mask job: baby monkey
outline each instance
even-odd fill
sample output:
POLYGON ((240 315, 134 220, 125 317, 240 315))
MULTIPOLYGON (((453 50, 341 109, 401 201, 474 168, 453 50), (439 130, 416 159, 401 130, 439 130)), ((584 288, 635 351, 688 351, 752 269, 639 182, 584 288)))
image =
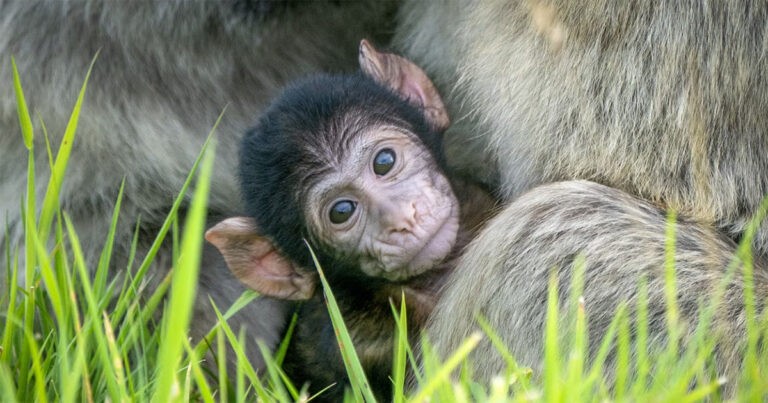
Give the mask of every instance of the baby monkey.
POLYGON ((389 399, 394 326, 391 304, 399 305, 404 294, 408 313, 409 336, 413 342, 439 298, 440 289, 464 246, 492 210, 495 201, 485 191, 466 182, 446 176, 441 134, 449 126, 448 114, 435 87, 420 68, 401 56, 377 51, 363 39, 359 54, 360 72, 348 75, 316 75, 290 85, 272 104, 243 140, 240 157, 240 180, 248 217, 228 218, 208 231, 205 238, 219 248, 232 272, 247 285, 265 296, 288 300, 304 300, 298 309, 298 321, 283 367, 294 381, 309 382, 312 392, 337 384, 319 397, 330 400, 340 400, 348 380, 305 238, 315 251, 328 280, 374 392, 382 399, 389 399))

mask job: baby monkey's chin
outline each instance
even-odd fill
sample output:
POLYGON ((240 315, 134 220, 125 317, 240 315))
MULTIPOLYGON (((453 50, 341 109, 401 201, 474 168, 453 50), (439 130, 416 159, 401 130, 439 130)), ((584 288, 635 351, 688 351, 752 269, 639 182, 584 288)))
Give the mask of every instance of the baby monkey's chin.
POLYGON ((444 222, 439 226, 430 239, 416 255, 409 261, 404 263, 402 267, 392 271, 380 273, 380 276, 390 281, 401 281, 421 274, 432 269, 436 269, 438 265, 446 259, 452 251, 457 241, 459 230, 459 219, 457 209, 453 209, 444 222))

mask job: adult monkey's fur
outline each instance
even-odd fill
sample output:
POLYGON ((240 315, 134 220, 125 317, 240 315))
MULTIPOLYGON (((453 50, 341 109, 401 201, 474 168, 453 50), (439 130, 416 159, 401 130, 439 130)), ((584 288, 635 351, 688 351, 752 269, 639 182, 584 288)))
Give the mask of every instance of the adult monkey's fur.
MULTIPOLYGON (((587 266, 586 308, 595 336, 607 329, 604 320, 622 300, 634 301, 640 274, 658 282, 659 273, 650 269, 663 263, 664 215, 658 207, 679 212, 677 269, 680 294, 688 303, 680 314, 692 326, 698 298, 706 299, 712 282, 721 279, 734 247, 768 191, 768 31, 768 4, 763 2, 589 1, 462 1, 430 2, 407 0, 401 8, 395 42, 402 52, 424 68, 439 87, 456 122, 447 135, 449 164, 497 187, 508 201, 518 200, 490 224, 468 250, 436 312, 430 333, 441 352, 452 351, 473 326, 473 314, 481 310, 526 365, 538 366, 542 357, 540 341, 548 269, 568 274, 574 256, 584 252, 587 266), (545 182, 585 178, 614 188, 581 182, 535 188, 545 182), (489 155, 496 161, 496 173, 482 167, 489 155), (632 243, 620 238, 637 235, 632 243)), ((719 349, 719 373, 734 375, 740 363, 737 351, 744 341, 742 279, 737 275, 723 304, 725 314, 717 317, 727 343, 719 349)), ((760 302, 766 296, 766 269, 762 262, 768 250, 768 224, 763 224, 754 241, 756 295, 760 302)), ((501 360, 487 345, 477 351, 478 374, 486 378, 501 368, 501 360)), ((652 336, 664 336, 663 322, 652 323, 652 336)), ((651 295, 651 304, 660 304, 663 297, 651 295)))
MULTIPOLYGON (((38 191, 43 191, 50 173, 39 117, 43 118, 54 149, 58 147, 73 104, 91 60, 99 52, 88 86, 60 203, 72 219, 90 262, 98 260, 121 181, 125 177, 125 192, 115 244, 114 269, 124 269, 135 222, 141 218, 138 258, 142 258, 188 173, 218 115, 227 107, 217 131, 218 155, 211 185, 209 216, 212 223, 241 209, 235 170, 238 141, 264 104, 290 79, 315 71, 355 70, 358 44, 361 37, 386 38, 394 11, 395 2, 374 0, 358 2, 250 1, 75 1, 0 1, 0 193, 0 252, 5 256, 5 227, 9 228, 11 251, 19 245, 22 232, 20 207, 26 179, 26 151, 20 133, 11 76, 11 56, 15 57, 36 129, 35 147, 38 191)), ((207 332, 215 321, 208 299, 209 293, 221 309, 228 307, 244 290, 211 247, 205 250, 192 333, 197 337, 207 332)), ((274 343, 281 329, 284 313, 274 302, 265 301, 245 307, 233 322, 248 324, 250 336, 274 343)), ((170 248, 162 249, 152 269, 155 280, 162 277, 172 263, 170 248)), ((255 343, 248 343, 257 360, 255 343)))
MULTIPOLYGON (((423 2, 415 0, 403 4, 396 42, 436 80, 455 112, 451 115, 466 122, 455 126, 452 133, 466 142, 486 146, 498 165, 498 183, 508 200, 541 183, 571 179, 589 179, 615 187, 674 209, 681 214, 715 225, 731 237, 738 237, 768 191, 768 83, 767 32, 768 4, 727 1, 705 4, 669 1, 643 2, 588 1, 577 4, 566 1, 423 2)), ((763 229, 754 244, 762 252, 768 251, 768 233, 763 229)), ((479 159, 471 155, 460 163, 474 163, 479 159)))

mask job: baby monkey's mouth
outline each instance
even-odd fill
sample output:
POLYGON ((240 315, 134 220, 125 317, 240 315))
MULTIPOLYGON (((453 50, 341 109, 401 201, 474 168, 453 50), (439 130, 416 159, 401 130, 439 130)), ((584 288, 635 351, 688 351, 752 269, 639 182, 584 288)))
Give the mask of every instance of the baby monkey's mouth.
POLYGON ((426 238, 428 239, 421 247, 412 249, 409 254, 411 258, 405 257, 405 260, 393 267, 383 267, 381 271, 380 276, 390 281, 401 281, 421 274, 433 268, 441 262, 449 255, 456 243, 458 237, 459 225, 458 203, 453 201, 449 212, 444 218, 426 238))

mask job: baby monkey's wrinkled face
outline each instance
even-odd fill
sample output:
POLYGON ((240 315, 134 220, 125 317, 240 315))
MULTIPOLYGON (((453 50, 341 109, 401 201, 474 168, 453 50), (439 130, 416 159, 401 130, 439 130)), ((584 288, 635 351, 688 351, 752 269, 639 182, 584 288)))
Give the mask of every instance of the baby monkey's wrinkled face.
POLYGON ((329 160, 321 180, 311 185, 303 198, 312 241, 349 262, 356 263, 365 274, 393 281, 406 279, 430 269, 447 257, 456 242, 459 225, 459 205, 449 182, 437 165, 429 151, 414 134, 403 128, 392 126, 368 127, 341 150, 343 156, 329 160))

